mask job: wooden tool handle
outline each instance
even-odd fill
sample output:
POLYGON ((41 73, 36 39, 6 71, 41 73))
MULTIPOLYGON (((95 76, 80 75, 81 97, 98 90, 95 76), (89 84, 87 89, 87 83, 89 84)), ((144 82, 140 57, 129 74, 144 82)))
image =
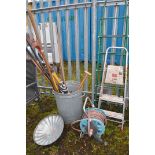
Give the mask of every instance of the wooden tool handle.
POLYGON ((60 45, 60 38, 59 33, 57 33, 58 35, 58 39, 57 37, 58 41, 57 39, 58 45, 58 50, 60 62, 61 75, 61 79, 64 83, 65 84, 66 84, 65 79, 64 71, 62 58, 62 54, 60 48, 61 50, 60 45))
POLYGON ((90 72, 86 71, 84 71, 86 74, 90 76, 91 75, 92 75, 90 72))
POLYGON ((42 45, 39 33, 37 29, 37 28, 33 15, 29 9, 27 9, 29 17, 31 21, 31 23, 33 27, 34 31, 36 35, 36 38, 38 42, 41 49, 42 49, 42 45))
POLYGON ((28 14, 30 18, 32 24, 36 37, 37 40, 39 44, 36 48, 37 48, 45 63, 50 76, 52 85, 54 90, 58 92, 59 91, 58 87, 55 82, 53 76, 52 77, 51 67, 47 59, 46 58, 46 57, 43 51, 42 50, 42 45, 41 40, 39 34, 37 30, 37 27, 33 16, 30 10, 28 8, 27 11, 28 9, 28 14))
POLYGON ((85 74, 83 78, 82 82, 81 82, 79 87, 78 90, 82 89, 85 81, 87 78, 89 74, 90 77, 91 73, 87 71, 84 71, 85 74))

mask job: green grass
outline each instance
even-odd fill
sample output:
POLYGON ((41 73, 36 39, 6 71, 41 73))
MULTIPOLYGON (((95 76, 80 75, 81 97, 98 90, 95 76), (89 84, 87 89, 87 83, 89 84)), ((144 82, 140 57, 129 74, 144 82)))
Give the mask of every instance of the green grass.
MULTIPOLYGON (((86 134, 81 140, 79 137, 79 133, 71 129, 70 125, 65 125, 64 131, 59 139, 51 145, 42 147, 34 143, 33 138, 33 132, 36 126, 39 122, 42 119, 50 114, 56 114, 58 113, 55 99, 53 95, 48 96, 42 95, 41 94, 40 100, 36 102, 33 102, 27 106, 26 113, 27 114, 26 119, 26 147, 27 155, 128 155, 129 153, 129 135, 128 112, 128 108, 126 111, 126 117, 125 119, 127 120, 124 126, 124 130, 122 131, 121 132, 120 128, 117 123, 109 122, 108 120, 108 123, 106 127, 105 133, 102 137, 104 143, 100 143, 96 142, 93 138, 89 138, 86 134)), ((75 67, 75 63, 72 63, 72 67, 73 75, 72 81, 76 79, 76 75, 75 73, 76 69, 75 67)), ((107 104, 105 108, 114 109, 120 111, 120 108, 116 106, 112 106, 112 107, 107 104)), ((83 76, 84 71, 83 64, 83 63, 80 63, 81 75, 81 79, 83 76)), ((67 65, 66 63, 64 64, 65 76, 67 77, 68 74, 67 70, 67 65)), ((89 78, 88 82, 89 90, 91 90, 91 78, 89 78)), ((41 76, 39 73, 38 76, 40 84, 41 84, 41 76)), ((91 72, 91 65, 89 65, 89 72, 91 72)), ((46 81, 45 84, 47 85, 46 81)))
MULTIPOLYGON (((81 140, 79 137, 79 133, 71 129, 70 125, 65 125, 65 127, 63 133, 59 139, 54 143, 48 146, 44 146, 44 147, 38 145, 34 143, 33 138, 33 132, 35 128, 39 121, 50 114, 57 114, 57 109, 55 100, 53 96, 48 96, 42 95, 39 101, 38 102, 34 102, 31 104, 27 106, 27 110, 26 111, 27 115, 26 124, 26 145, 27 155, 128 155, 129 153, 128 147, 129 137, 129 130, 128 122, 125 123, 123 133, 119 128, 117 123, 108 122, 105 133, 102 137, 103 141, 103 143, 101 144, 97 142, 92 138, 90 138, 86 135, 81 140)), ((128 118, 128 110, 126 114, 128 118)))

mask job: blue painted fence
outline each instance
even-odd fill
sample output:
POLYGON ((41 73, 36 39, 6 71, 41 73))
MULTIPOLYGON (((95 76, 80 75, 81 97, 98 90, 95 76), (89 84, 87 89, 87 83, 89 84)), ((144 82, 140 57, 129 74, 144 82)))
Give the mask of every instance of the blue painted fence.
MULTIPOLYGON (((79 30, 79 44, 80 56, 79 54, 80 61, 83 61, 84 59, 84 12, 83 8, 79 8, 81 9, 78 9, 79 30)), ((75 47, 75 36, 74 17, 74 11, 73 9, 69 11, 70 40, 71 41, 70 45, 71 55, 71 59, 72 61, 76 60, 75 47)), ((60 11, 61 21, 62 46, 63 54, 63 59, 67 61, 67 56, 66 37, 66 26, 65 11, 63 10, 60 11)), ((91 30, 92 32, 91 23, 91 15, 92 11, 91 8, 88 8, 88 60, 91 61, 91 51, 92 53, 91 46, 91 41, 92 43, 91 36, 91 30)), ((100 23, 99 25, 100 20, 103 16, 103 7, 99 6, 97 8, 97 31, 96 38, 98 43, 98 38, 100 27, 100 23)), ((118 35, 122 35, 123 33, 123 29, 124 19, 118 19, 118 26, 117 33, 118 35)), ((112 35, 113 21, 115 20, 107 19, 107 35, 112 35)), ((125 6, 119 6, 119 12, 118 17, 121 17, 125 15, 125 10, 126 12, 125 6)), ((113 17, 114 10, 114 6, 109 6, 108 9, 108 17, 113 17)), ((112 45, 112 38, 107 38, 106 41, 106 46, 108 47, 112 45)), ((122 46, 122 38, 117 38, 116 41, 116 46, 122 46)), ((57 22, 57 20, 56 11, 54 11, 51 13, 53 18, 53 22, 57 22)), ((49 21, 49 17, 48 13, 44 13, 44 18, 45 22, 48 22, 49 21)), ((41 18, 40 13, 37 13, 37 24, 41 23, 41 18)), ((44 7, 48 7, 48 2, 44 1, 44 4, 43 2, 44 7)), ((38 2, 36 2, 36 8, 40 8, 40 3, 38 2)), ((65 0, 61 0, 60 2, 60 6, 61 5, 65 4, 65 0)), ((52 1, 52 6, 55 6, 56 5, 56 1, 52 1)), ((115 58, 117 62, 120 58, 118 56, 115 58)), ((73 3, 73 0, 70 0, 70 3, 73 3)), ((98 51, 98 46, 96 46, 96 50, 98 51)), ((79 2, 83 2, 83 0, 79 0, 79 2)))

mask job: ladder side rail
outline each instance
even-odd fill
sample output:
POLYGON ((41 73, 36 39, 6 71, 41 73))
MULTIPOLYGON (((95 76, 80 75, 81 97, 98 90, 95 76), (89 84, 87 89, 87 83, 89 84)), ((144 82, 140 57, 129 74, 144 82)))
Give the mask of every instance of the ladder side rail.
POLYGON ((126 95, 127 87, 127 81, 128 67, 128 52, 126 48, 125 47, 126 53, 126 59, 125 72, 125 82, 124 95, 124 99, 126 99, 126 95))
POLYGON ((126 57, 125 70, 125 81, 124 94, 124 98, 123 111, 123 116, 122 125, 121 129, 123 130, 124 120, 125 111, 126 103, 126 97, 127 85, 127 81, 128 67, 128 50, 125 48, 124 48, 126 52, 126 57))
POLYGON ((108 47, 106 51, 104 65, 104 69, 102 74, 102 78, 100 92, 98 106, 99 109, 101 105, 101 99, 100 98, 103 93, 104 83, 106 73, 107 67, 106 69, 107 64, 107 60, 108 52, 110 48, 108 47))
POLYGON ((104 70, 102 75, 102 79, 100 92, 98 105, 99 109, 101 104, 100 98, 103 93, 104 83, 105 78, 106 74, 107 64, 107 57, 109 53, 107 52, 111 49, 123 49, 121 52, 123 52, 123 50, 127 51, 126 52, 126 58, 125 73, 125 80, 124 95, 124 103, 125 101, 126 95, 126 91, 127 79, 127 75, 128 61, 128 50, 124 47, 118 47, 114 46, 112 47, 108 47, 106 50, 105 58, 104 65, 104 70))

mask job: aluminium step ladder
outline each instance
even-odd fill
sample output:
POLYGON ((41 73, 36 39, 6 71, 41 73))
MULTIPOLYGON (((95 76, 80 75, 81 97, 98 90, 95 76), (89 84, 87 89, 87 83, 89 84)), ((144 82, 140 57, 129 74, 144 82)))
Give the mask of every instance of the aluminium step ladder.
POLYGON ((125 111, 125 105, 127 86, 127 78, 128 60, 128 50, 124 47, 108 47, 106 50, 104 65, 104 69, 102 75, 102 79, 100 93, 99 97, 98 108, 100 108, 101 107, 102 101, 106 101, 110 103, 109 104, 114 103, 122 106, 122 113, 120 113, 112 111, 104 110, 106 114, 110 121, 112 121, 116 122, 121 123, 121 129, 123 130, 124 121, 125 111), (108 51, 111 49, 122 49, 121 52, 125 51, 126 53, 126 59, 125 66, 107 65, 107 61, 108 51), (123 87, 124 91, 124 96, 122 97, 115 95, 107 94, 103 93, 104 86, 105 84, 118 85, 123 87), (124 73, 125 70, 125 75, 124 73))

